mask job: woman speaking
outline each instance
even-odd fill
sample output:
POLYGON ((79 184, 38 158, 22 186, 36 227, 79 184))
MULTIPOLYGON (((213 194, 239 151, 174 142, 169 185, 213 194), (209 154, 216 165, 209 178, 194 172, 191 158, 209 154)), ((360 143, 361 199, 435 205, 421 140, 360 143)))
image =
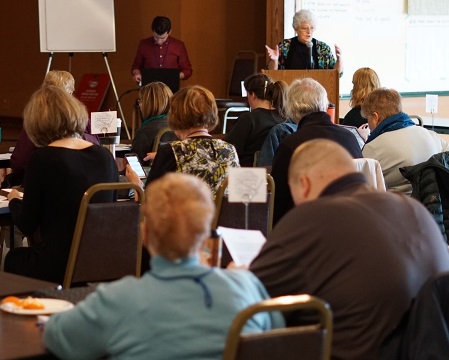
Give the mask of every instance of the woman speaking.
POLYGON ((313 34, 316 29, 317 20, 315 15, 308 10, 300 10, 294 15, 292 24, 297 36, 289 39, 285 39, 281 42, 273 49, 266 45, 267 52, 270 59, 268 66, 270 70, 299 69, 337 69, 341 75, 343 72, 343 65, 340 48, 335 44, 335 50, 336 60, 330 47, 325 43, 313 38, 313 34))

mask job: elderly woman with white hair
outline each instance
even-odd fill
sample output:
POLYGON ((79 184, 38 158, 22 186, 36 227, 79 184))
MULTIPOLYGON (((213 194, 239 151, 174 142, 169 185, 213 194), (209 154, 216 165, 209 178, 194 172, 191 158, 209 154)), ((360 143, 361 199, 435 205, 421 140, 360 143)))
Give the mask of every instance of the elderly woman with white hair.
MULTIPOLYGON (((142 209, 144 220, 141 228, 144 246, 152 253, 151 269, 139 279, 129 276, 113 283, 102 285, 75 308, 66 312, 53 315, 45 327, 44 343, 57 357, 76 359, 94 359, 106 357, 117 359, 221 359, 229 326, 237 314, 243 309, 268 297, 266 290, 260 282, 251 272, 244 270, 228 270, 201 265, 199 261, 199 251, 202 244, 209 236, 215 209, 210 188, 204 181, 192 175, 171 172, 152 182, 145 191, 146 199, 142 209)), ((244 332, 257 332, 284 324, 281 313, 262 313, 253 317, 244 327, 244 332)))
POLYGON ((313 37, 317 24, 317 18, 311 11, 303 9, 295 13, 292 24, 297 36, 289 39, 285 39, 281 42, 273 49, 265 45, 270 59, 268 68, 273 70, 277 69, 281 70, 288 69, 337 69, 341 75, 343 72, 343 63, 340 48, 335 44, 335 50, 336 60, 329 45, 313 37))
POLYGON ((326 111, 328 106, 328 100, 326 91, 322 85, 312 78, 296 79, 288 88, 286 108, 287 113, 298 126, 297 131, 287 137, 282 141, 277 149, 273 159, 271 175, 273 176, 276 186, 276 192, 274 208, 274 224, 288 211, 293 207, 293 200, 289 190, 288 181, 288 170, 291 157, 294 151, 298 146, 307 141, 318 138, 323 138, 335 141, 344 147, 350 153, 353 158, 362 158, 362 152, 356 137, 348 130, 340 126, 333 123, 326 111))

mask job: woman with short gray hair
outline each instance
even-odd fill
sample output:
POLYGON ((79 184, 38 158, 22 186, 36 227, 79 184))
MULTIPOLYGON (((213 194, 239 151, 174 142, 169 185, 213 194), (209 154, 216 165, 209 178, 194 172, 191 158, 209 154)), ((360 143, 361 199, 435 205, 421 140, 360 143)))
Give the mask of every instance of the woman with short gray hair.
POLYGON ((343 72, 343 63, 340 48, 335 44, 335 58, 329 45, 314 38, 313 35, 316 29, 317 23, 316 17, 311 11, 303 9, 295 13, 292 24, 297 36, 289 39, 285 39, 281 42, 273 49, 266 45, 267 52, 270 59, 268 66, 269 69, 277 69, 281 70, 288 69, 337 69, 341 76, 343 72))

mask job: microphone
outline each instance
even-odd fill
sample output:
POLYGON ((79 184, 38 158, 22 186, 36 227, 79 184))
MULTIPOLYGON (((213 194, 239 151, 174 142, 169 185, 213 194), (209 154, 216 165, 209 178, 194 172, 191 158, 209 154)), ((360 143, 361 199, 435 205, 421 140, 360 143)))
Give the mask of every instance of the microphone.
POLYGON ((309 50, 309 57, 310 65, 310 69, 314 69, 313 51, 313 43, 312 41, 308 41, 306 44, 309 50))
POLYGON ((118 105, 120 102, 120 101, 124 95, 128 94, 135 91, 139 91, 141 89, 139 88, 132 88, 134 89, 130 89, 121 94, 118 99, 116 103, 115 107, 117 110, 118 105))

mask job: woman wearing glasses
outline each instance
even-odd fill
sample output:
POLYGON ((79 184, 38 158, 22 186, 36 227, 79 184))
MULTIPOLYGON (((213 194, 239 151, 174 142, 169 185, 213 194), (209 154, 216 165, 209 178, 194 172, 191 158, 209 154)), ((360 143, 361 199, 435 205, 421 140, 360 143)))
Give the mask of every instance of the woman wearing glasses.
MULTIPOLYGON (((141 163, 145 166, 149 166, 149 160, 145 160, 148 153, 152 152, 155 139, 160 130, 168 126, 167 114, 169 109, 169 102, 173 94, 169 87, 165 84, 161 82, 152 82, 140 88, 139 93, 139 106, 142 122, 136 133, 132 143, 131 151, 137 154, 141 163)), ((168 141, 176 140, 178 138, 173 134, 168 134, 163 138, 168 141)))
POLYGON ((313 34, 316 29, 316 16, 308 10, 301 10, 296 12, 293 18, 293 27, 298 36, 289 39, 285 39, 273 49, 267 46, 266 47, 270 60, 268 68, 273 70, 277 69, 281 70, 286 69, 337 69, 341 75, 343 71, 343 66, 340 49, 336 44, 335 47, 336 60, 330 47, 325 43, 313 38, 313 34))

